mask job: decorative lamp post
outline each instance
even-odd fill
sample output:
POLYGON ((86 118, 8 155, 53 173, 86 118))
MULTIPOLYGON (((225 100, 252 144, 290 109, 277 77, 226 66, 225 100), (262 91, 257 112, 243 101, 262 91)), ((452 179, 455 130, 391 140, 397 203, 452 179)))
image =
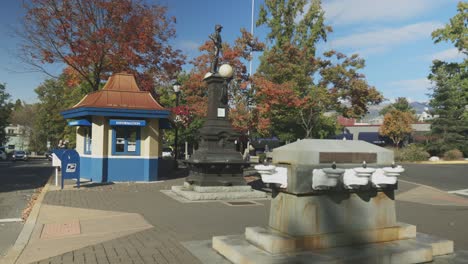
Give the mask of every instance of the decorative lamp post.
POLYGON ((250 165, 243 160, 241 153, 235 150, 235 141, 239 135, 232 127, 229 118, 228 89, 228 85, 232 78, 233 74, 233 69, 229 64, 218 65, 219 58, 222 46, 222 42, 220 34, 222 26, 216 24, 215 33, 208 37, 213 41, 215 50, 213 59, 211 62, 210 72, 205 75, 204 80, 207 84, 208 90, 208 104, 207 115, 204 123, 202 127, 199 131, 200 139, 199 147, 186 162, 190 171, 190 173, 186 180, 190 185, 207 186, 237 186, 246 184, 243 175, 243 169, 250 165))
MULTIPOLYGON (((175 132, 174 149, 175 153, 174 156, 175 164, 175 168, 179 167, 178 166, 177 160, 178 158, 178 128, 176 123, 175 127, 175 132)), ((176 81, 173 85, 173 89, 175 93, 176 97, 176 109, 179 105, 179 101, 180 89, 181 86, 180 83, 176 81)), ((177 115, 176 117, 176 121, 177 123, 177 115)))

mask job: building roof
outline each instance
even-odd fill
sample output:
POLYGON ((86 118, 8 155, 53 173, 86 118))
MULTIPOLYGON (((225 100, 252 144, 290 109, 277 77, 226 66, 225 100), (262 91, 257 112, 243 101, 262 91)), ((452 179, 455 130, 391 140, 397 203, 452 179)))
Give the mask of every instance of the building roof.
POLYGON ((133 75, 125 73, 118 73, 111 76, 105 85, 102 90, 87 94, 83 99, 69 110, 86 107, 99 108, 106 108, 140 110, 167 110, 158 103, 148 91, 141 91, 137 85, 136 81, 133 75))

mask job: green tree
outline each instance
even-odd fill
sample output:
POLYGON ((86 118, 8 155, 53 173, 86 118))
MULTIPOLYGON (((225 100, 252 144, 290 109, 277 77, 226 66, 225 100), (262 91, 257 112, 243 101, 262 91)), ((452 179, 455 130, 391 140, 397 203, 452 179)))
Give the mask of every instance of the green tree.
POLYGON ((452 42, 457 49, 467 55, 468 41, 468 2, 459 2, 457 6, 457 14, 452 18, 451 18, 449 23, 443 28, 438 29, 432 32, 432 37, 435 43, 438 43, 444 41, 448 41, 452 42))
POLYGON ((439 155, 451 149, 458 149, 468 156, 468 120, 466 116, 468 101, 468 74, 467 69, 468 65, 466 59, 464 63, 451 63, 436 61, 433 64, 429 78, 434 84, 433 93, 432 91, 430 104, 433 109, 433 113, 438 116, 432 121, 431 128, 431 132, 435 139, 431 143, 427 149, 433 154, 439 155))
POLYGON ((17 125, 20 125, 20 131, 19 135, 22 139, 22 142, 29 142, 29 146, 27 146, 29 150, 35 150, 31 148, 32 134, 34 127, 37 114, 38 104, 28 104, 19 100, 18 99, 15 103, 14 109, 11 114, 10 119, 10 123, 17 125))
POLYGON ((18 99, 15 101, 14 108, 13 107, 14 111, 16 111, 22 108, 23 106, 23 102, 19 99, 18 99))
POLYGON ((10 95, 10 94, 6 92, 6 85, 0 83, 0 146, 2 146, 6 143, 7 139, 7 134, 6 136, 5 128, 9 123, 9 119, 11 111, 13 105, 12 104, 9 100, 11 96, 10 95))
POLYGON ((66 122, 60 114, 60 110, 64 110, 64 97, 68 91, 67 91, 63 81, 58 79, 47 79, 38 87, 35 90, 40 101, 35 125, 35 131, 37 132, 34 139, 33 148, 38 151, 45 150, 47 142, 51 142, 51 146, 56 146, 59 140, 63 139, 64 135, 64 130, 66 126, 66 122))
POLYGON ((254 83, 259 122, 258 129, 261 134, 269 134, 282 135, 282 140, 289 140, 300 137, 310 137, 321 134, 321 122, 327 120, 322 117, 327 110, 335 110, 346 117, 358 117, 366 114, 368 105, 380 103, 382 96, 374 87, 368 85, 363 74, 358 71, 365 66, 364 60, 357 55, 347 56, 341 53, 334 51, 325 52, 322 57, 316 56, 316 45, 321 41, 326 41, 327 33, 333 30, 325 24, 324 12, 321 6, 321 0, 293 0, 289 1, 277 0, 267 0, 261 10, 257 25, 266 25, 270 30, 268 37, 271 42, 270 47, 263 53, 254 83))
POLYGON ((438 29, 432 33, 432 37, 435 43, 443 41, 449 41, 465 56, 462 62, 445 62, 437 60, 433 61, 429 78, 434 85, 430 103, 434 113, 439 118, 434 119, 431 126, 431 132, 435 138, 427 148, 433 154, 439 155, 451 149, 458 149, 468 155, 468 81, 468 11, 468 3, 464 2, 459 2, 457 8, 457 13, 444 28, 438 29))
POLYGON ((78 86, 71 86, 67 85, 67 80, 65 75, 61 75, 58 79, 48 79, 35 89, 39 100, 37 108, 37 112, 34 124, 34 131, 31 136, 31 149, 37 151, 42 151, 46 149, 47 142, 50 142, 52 147, 57 146, 58 141, 65 139, 70 142, 70 147, 75 147, 76 136, 74 127, 68 127, 65 119, 61 116, 60 112, 71 107, 81 100, 84 95, 92 88, 85 84, 78 86))

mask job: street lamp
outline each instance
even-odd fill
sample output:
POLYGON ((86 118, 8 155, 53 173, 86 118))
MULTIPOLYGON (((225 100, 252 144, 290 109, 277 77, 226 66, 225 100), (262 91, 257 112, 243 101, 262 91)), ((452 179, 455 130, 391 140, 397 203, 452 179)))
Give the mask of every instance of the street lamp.
MULTIPOLYGON (((176 123, 175 128, 175 136, 174 149, 175 153, 174 156, 175 164, 175 168, 179 167, 178 166, 177 160, 178 156, 178 128, 176 123)), ((173 89, 176 95, 176 109, 179 105, 179 101, 180 89, 181 86, 180 83, 176 81, 173 85, 173 89)))

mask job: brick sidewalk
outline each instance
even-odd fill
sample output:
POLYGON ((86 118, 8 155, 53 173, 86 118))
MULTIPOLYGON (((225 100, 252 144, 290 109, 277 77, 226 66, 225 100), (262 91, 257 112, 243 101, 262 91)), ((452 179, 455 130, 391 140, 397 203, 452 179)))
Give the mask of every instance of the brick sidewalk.
POLYGON ((257 201, 261 205, 233 207, 219 202, 181 203, 176 201, 163 194, 159 190, 168 190, 173 185, 179 185, 183 184, 183 179, 155 183, 124 183, 71 190, 51 191, 45 197, 44 204, 71 207, 124 212, 141 214, 154 228, 130 235, 88 246, 57 256, 42 260, 36 263, 137 263, 201 263, 179 242, 198 240, 206 240, 215 235, 224 235, 242 233, 246 226, 263 225, 268 221, 269 201, 257 201))

